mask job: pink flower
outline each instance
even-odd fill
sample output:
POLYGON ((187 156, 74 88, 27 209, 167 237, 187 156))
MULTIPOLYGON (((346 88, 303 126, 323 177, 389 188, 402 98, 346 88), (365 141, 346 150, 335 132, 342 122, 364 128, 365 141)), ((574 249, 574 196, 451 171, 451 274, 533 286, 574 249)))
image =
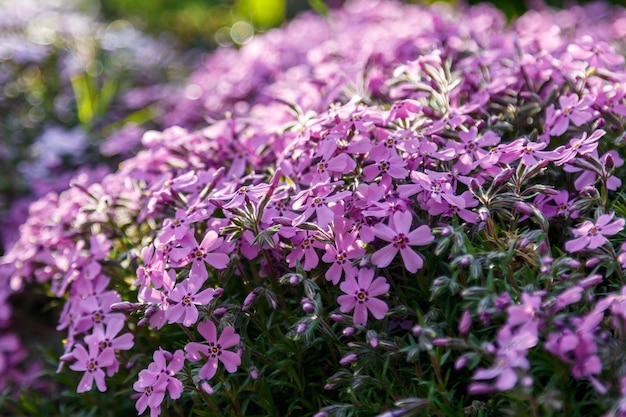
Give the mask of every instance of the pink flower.
POLYGON ((570 121, 579 126, 589 121, 593 118, 593 114, 589 107, 594 101, 594 97, 586 96, 581 99, 575 94, 563 95, 559 97, 559 104, 562 109, 554 111, 554 106, 552 105, 546 110, 546 125, 551 128, 549 132, 550 136, 558 136, 564 133, 569 126, 570 121))
POLYGON ((216 295, 216 290, 212 288, 208 288, 198 293, 201 282, 190 278, 176 285, 169 295, 170 299, 177 303, 170 306, 166 312, 166 317, 169 323, 179 322, 188 327, 195 323, 198 318, 198 311, 196 305, 206 305, 210 303, 216 295))
POLYGON ((352 222, 342 217, 335 217, 333 229, 335 245, 326 244, 326 252, 322 258, 323 261, 332 264, 325 274, 325 278, 336 285, 340 281, 343 271, 348 276, 356 276, 356 266, 355 268, 349 260, 365 255, 365 249, 358 243, 355 230, 353 232, 352 222))
POLYGON ((186 356, 189 361, 196 362, 207 357, 207 361, 202 367, 199 372, 200 376, 207 380, 211 379, 216 373, 218 365, 218 361, 221 361, 228 372, 233 373, 241 363, 241 359, 239 355, 226 349, 238 344, 240 340, 240 336, 236 334, 233 327, 226 326, 218 339, 216 325, 211 321, 206 321, 198 324, 198 330, 203 337, 208 341, 208 346, 202 343, 190 342, 185 346, 186 356))
POLYGON ((76 360, 76 362, 69 366, 72 370, 85 372, 77 388, 77 394, 91 390, 95 379, 97 387, 100 392, 106 391, 105 376, 105 372, 101 369, 113 365, 116 360, 113 349, 109 348, 100 351, 98 344, 93 342, 88 345, 89 352, 81 345, 76 345, 71 353, 76 360))
MULTIPOLYGON (((97 344, 101 352, 106 349, 121 350, 130 350, 133 346, 133 334, 127 333, 117 336, 124 324, 124 320, 118 319, 110 321, 106 326, 106 331, 101 327, 95 327, 92 334, 85 337, 85 341, 90 345, 93 344, 97 344)), ((111 365, 107 367, 107 375, 111 376, 116 373, 119 367, 119 363, 116 359, 111 365)))
POLYGON ((161 404, 165 396, 166 381, 158 379, 158 375, 148 370, 142 370, 139 374, 139 379, 133 385, 134 390, 141 393, 139 396, 135 406, 138 413, 141 414, 150 406, 150 416, 155 417, 159 416, 161 411, 161 404))
POLYGON ((354 310, 353 320, 355 324, 365 326, 367 322, 368 310, 377 319, 382 319, 388 310, 387 304, 376 297, 386 293, 389 289, 389 285, 384 277, 380 277, 374 278, 374 269, 363 268, 359 270, 357 279, 348 275, 343 283, 340 284, 340 289, 347 294, 339 296, 337 301, 340 305, 340 311, 344 313, 354 310))
POLYGON ((194 237, 182 241, 183 247, 174 249, 179 256, 172 255, 173 260, 177 262, 175 266, 182 266, 191 262, 190 276, 198 277, 204 280, 209 276, 205 264, 205 262, 217 269, 225 269, 229 262, 229 257, 226 253, 215 252, 222 244, 224 239, 217 234, 214 230, 208 230, 200 244, 198 244, 194 237))
POLYGON ((423 261, 420 255, 411 249, 409 246, 421 246, 430 244, 434 239, 429 227, 425 225, 420 226, 416 229, 409 232, 412 222, 412 216, 410 212, 407 211, 403 212, 396 212, 393 216, 393 229, 390 227, 381 223, 377 224, 372 228, 375 235, 383 240, 392 243, 375 252, 371 258, 372 263, 381 268, 388 266, 392 261, 399 251, 406 267, 410 272, 414 273, 423 266, 423 261))
POLYGON ((615 235, 623 229, 625 222, 623 217, 611 222, 615 213, 601 215, 595 222, 586 221, 580 226, 572 231, 578 237, 565 243, 565 249, 569 252, 577 252, 586 248, 591 249, 595 249, 603 245, 607 240, 605 235, 615 235))

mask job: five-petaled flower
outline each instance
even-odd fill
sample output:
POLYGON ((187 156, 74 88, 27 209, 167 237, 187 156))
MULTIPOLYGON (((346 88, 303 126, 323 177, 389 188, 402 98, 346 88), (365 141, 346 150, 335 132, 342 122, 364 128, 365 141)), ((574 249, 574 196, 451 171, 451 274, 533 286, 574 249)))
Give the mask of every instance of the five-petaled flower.
POLYGON ((615 235, 623 229, 625 222, 623 217, 611 222, 615 213, 601 215, 595 222, 587 221, 583 222, 579 227, 572 231, 578 237, 565 243, 565 250, 571 253, 580 251, 586 248, 591 249, 595 249, 603 245, 607 240, 605 236, 610 235, 615 235))
POLYGON ((196 362, 206 358, 207 362, 202 367, 199 372, 200 377, 209 380, 215 375, 218 365, 218 361, 223 363, 224 366, 229 373, 234 373, 241 362, 241 358, 236 352, 225 350, 238 344, 240 340, 240 336, 235 332, 234 328, 229 326, 224 328, 219 338, 217 336, 217 330, 215 324, 211 321, 206 321, 201 323, 197 326, 199 333, 207 340, 208 344, 193 342, 188 343, 185 347, 186 357, 189 361, 196 362))
POLYGON ((340 288, 345 294, 338 297, 337 301, 340 305, 340 311, 346 313, 354 310, 353 318, 353 322, 357 325, 365 326, 367 322, 368 311, 377 319, 382 319, 388 310, 387 303, 375 297, 385 294, 389 291, 389 285, 384 277, 378 277, 374 280, 374 269, 363 268, 359 270, 357 278, 349 276, 340 284, 340 288))
POLYGON ((405 266, 408 271, 414 273, 423 266, 423 261, 420 255, 408 246, 422 246, 430 244, 434 239, 429 227, 425 225, 420 226, 414 230, 410 231, 412 223, 412 214, 407 211, 403 212, 395 212, 392 217, 393 221, 393 228, 381 223, 376 224, 373 228, 374 234, 383 240, 391 243, 372 254, 371 260, 373 264, 381 268, 388 266, 392 261, 398 252, 400 252, 405 266))
POLYGON ((83 345, 77 344, 71 353, 76 360, 76 362, 69 366, 72 370, 85 372, 77 388, 77 394, 91 390, 95 380, 98 390, 102 392, 106 391, 105 376, 105 372, 101 369, 113 365, 116 360, 113 348, 106 348, 101 351, 99 343, 95 340, 88 345, 88 352, 83 345))

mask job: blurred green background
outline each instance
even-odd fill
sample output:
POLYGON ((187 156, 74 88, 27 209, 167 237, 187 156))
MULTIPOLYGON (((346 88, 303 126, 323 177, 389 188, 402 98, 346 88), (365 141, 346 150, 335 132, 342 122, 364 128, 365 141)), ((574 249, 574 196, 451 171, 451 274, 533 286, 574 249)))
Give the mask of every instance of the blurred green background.
MULTIPOLYGON (((154 34, 170 33, 179 41, 182 48, 186 50, 193 47, 212 48, 221 43, 238 43, 229 35, 232 27, 236 22, 243 21, 251 23, 258 32, 277 26, 304 10, 314 9, 323 14, 328 7, 336 7, 342 4, 344 0, 152 0, 148 1, 126 0, 101 0, 103 16, 108 20, 123 19, 128 20, 138 28, 154 34)), ((509 19, 524 13, 528 2, 524 0, 494 0, 490 2, 503 11, 509 19)), ((547 5, 560 8, 577 3, 589 3, 584 0, 577 2, 570 0, 546 0, 547 5)), ((410 3, 433 3, 435 0, 406 0, 410 3)), ((614 4, 625 4, 626 0, 608 0, 614 4)), ((449 3, 459 4, 463 0, 444 0, 449 3)), ((480 0, 468 0, 470 4, 480 3, 480 0)))

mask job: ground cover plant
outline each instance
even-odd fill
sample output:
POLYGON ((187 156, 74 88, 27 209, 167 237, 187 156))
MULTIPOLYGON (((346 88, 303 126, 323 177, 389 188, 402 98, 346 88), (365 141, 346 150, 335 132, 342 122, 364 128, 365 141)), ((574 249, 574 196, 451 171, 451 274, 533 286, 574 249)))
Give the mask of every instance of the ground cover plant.
MULTIPOLYGON (((144 133, 141 151, 121 163, 118 170, 89 186, 76 181, 64 192, 48 194, 32 206, 17 243, 2 259, 2 297, 43 285, 61 302, 57 329, 64 337, 56 384, 72 384, 59 400, 66 410, 70 400, 88 399, 75 413, 162 415, 469 416, 529 415, 626 416, 624 237, 626 203, 621 189, 624 173, 626 9, 598 3, 557 11, 541 6, 509 23, 497 9, 483 5, 455 9, 441 4, 428 7, 381 1, 353 1, 325 16, 308 13, 235 49, 220 48, 196 69, 180 92, 165 99, 164 129, 144 133)), ((2 381, 8 387, 20 379, 12 360, 19 350, 18 339, 2 344, 2 381)), ((18 415, 29 401, 23 396, 21 401, 3 400, 18 415)))

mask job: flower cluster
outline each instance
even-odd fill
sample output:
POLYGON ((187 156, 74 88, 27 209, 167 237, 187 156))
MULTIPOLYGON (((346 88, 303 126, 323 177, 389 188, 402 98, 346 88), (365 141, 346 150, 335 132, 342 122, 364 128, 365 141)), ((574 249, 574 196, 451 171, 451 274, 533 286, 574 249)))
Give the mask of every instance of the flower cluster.
POLYGON ((531 11, 508 26, 501 12, 484 5, 455 10, 356 0, 326 17, 307 14, 236 49, 219 49, 193 74, 182 94, 172 97, 163 123, 171 127, 144 133, 141 151, 121 163, 118 170, 91 184, 77 178, 66 192, 47 195, 32 207, 17 244, 1 259, 2 277, 15 292, 28 283, 45 283, 56 296, 66 298, 58 328, 66 332, 63 361, 84 375, 76 390, 107 389, 106 377, 118 373, 127 351, 138 353, 127 365, 138 368, 136 411, 161 415, 164 403, 216 409, 231 402, 236 414, 317 414, 402 415, 427 406, 437 415, 452 415, 477 403, 492 414, 528 411, 521 398, 529 398, 534 415, 558 413, 582 395, 609 415, 625 415, 623 353, 625 247, 620 247, 626 204, 622 194, 624 121, 626 115, 625 10, 597 4, 560 11, 531 11))

